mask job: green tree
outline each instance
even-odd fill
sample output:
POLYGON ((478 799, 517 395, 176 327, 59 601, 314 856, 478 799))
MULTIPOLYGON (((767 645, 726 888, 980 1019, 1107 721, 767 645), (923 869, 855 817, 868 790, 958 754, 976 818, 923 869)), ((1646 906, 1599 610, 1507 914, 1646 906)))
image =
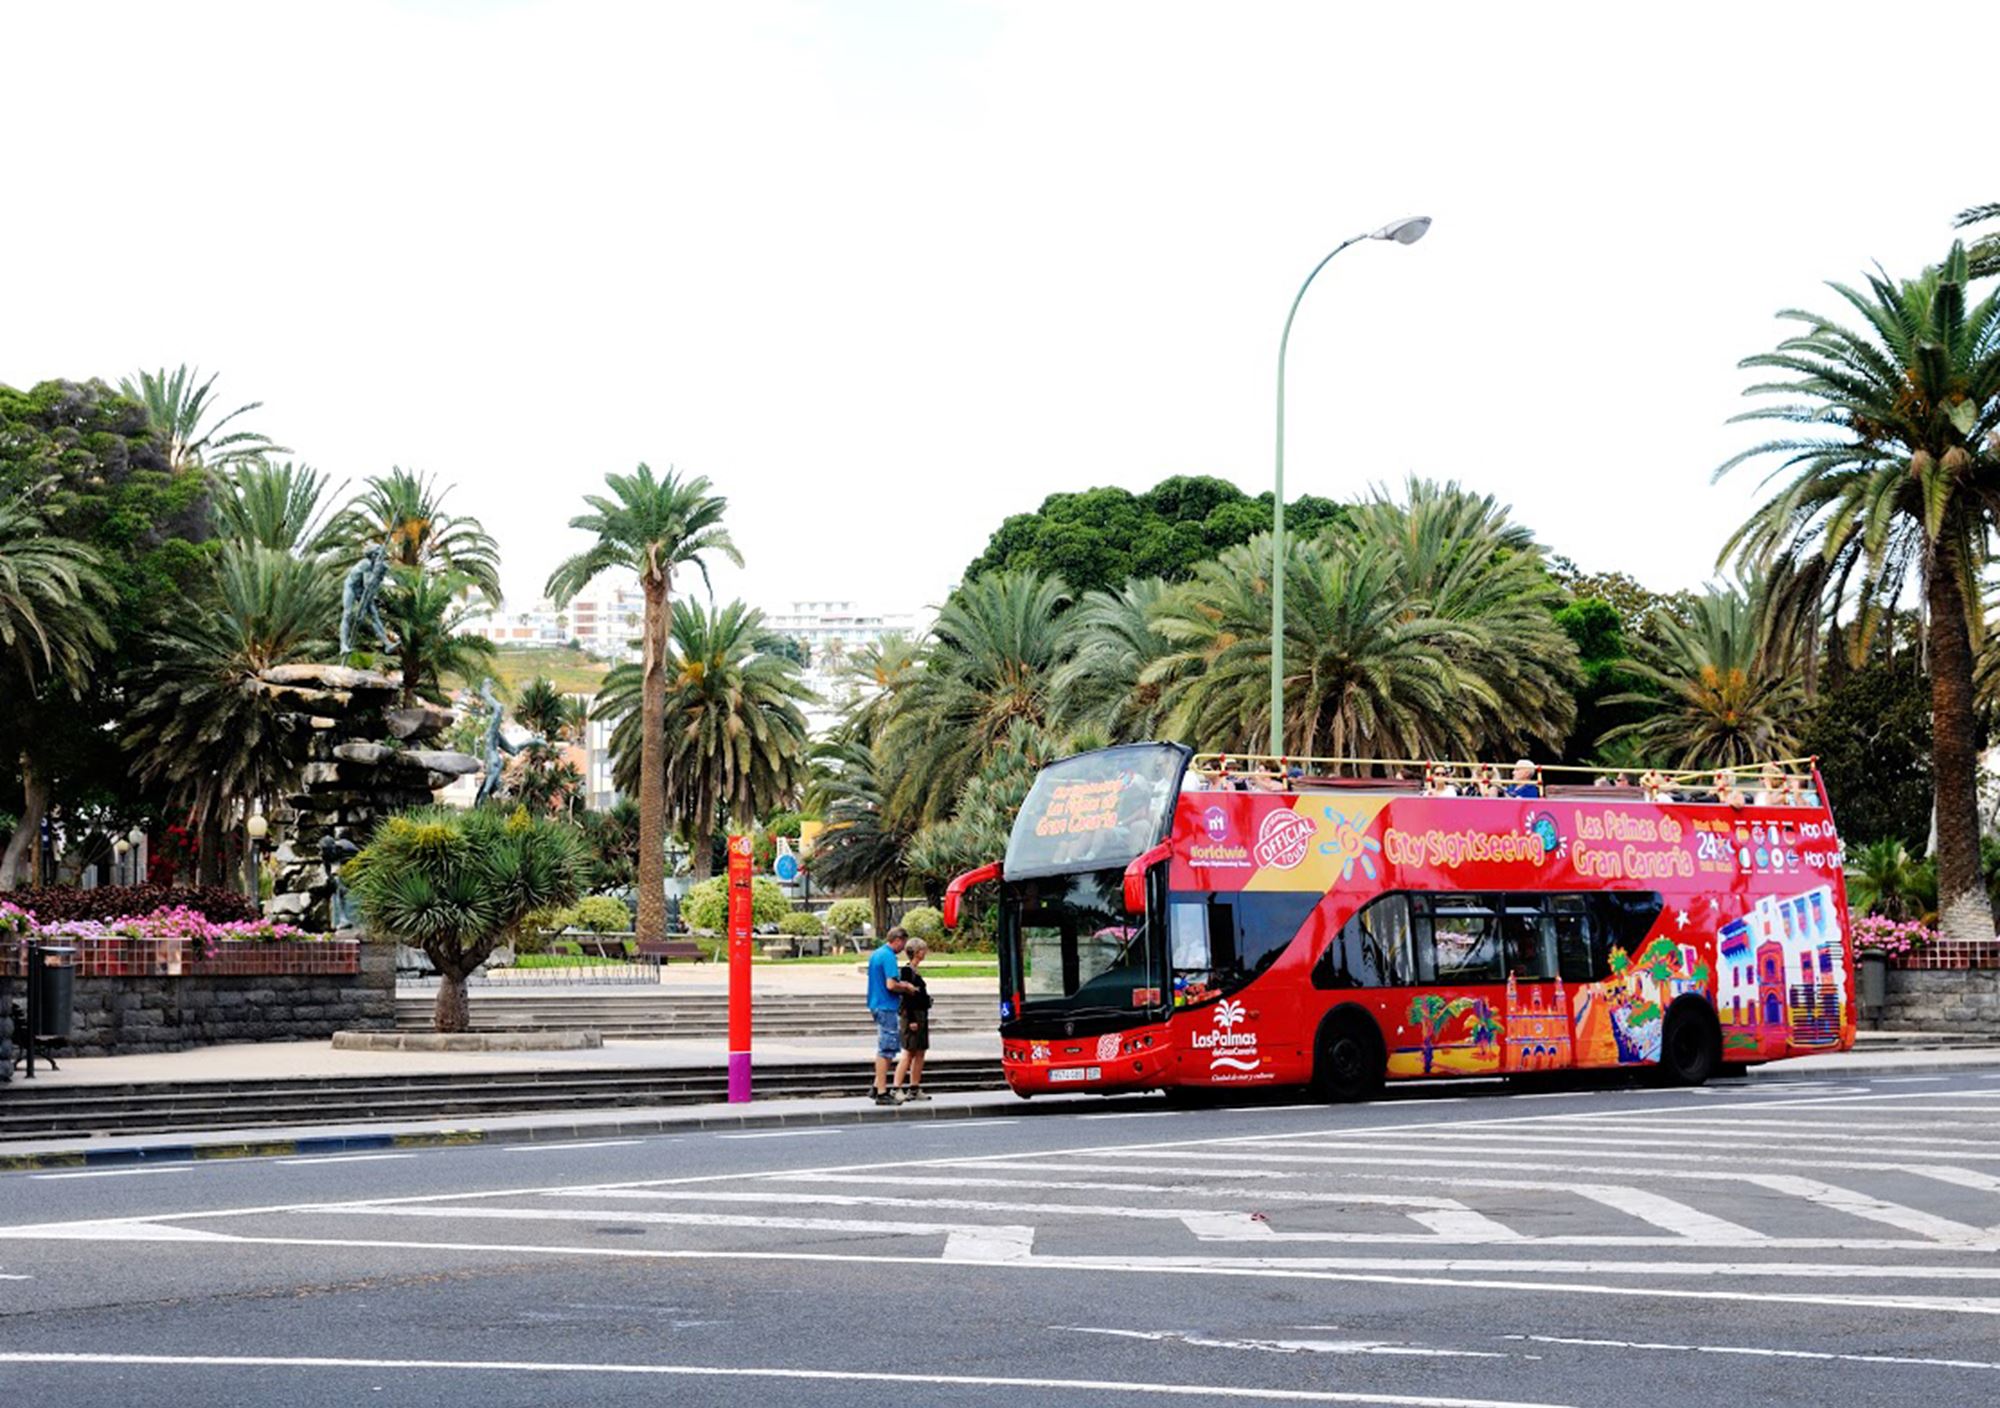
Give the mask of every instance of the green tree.
POLYGON ((573 816, 580 803, 584 780, 580 770, 564 757, 564 747, 580 735, 587 716, 582 702, 557 690, 546 677, 537 676, 521 689, 514 702, 514 719, 536 736, 523 748, 518 760, 513 792, 522 805, 537 813, 558 812, 573 816))
POLYGON ((728 500, 710 492, 709 480, 700 476, 684 479, 671 469, 659 478, 643 462, 632 475, 607 474, 608 496, 586 495, 591 512, 572 518, 570 526, 596 535, 594 545, 558 566, 544 591, 565 606, 592 580, 607 570, 623 568, 637 573, 645 603, 638 685, 638 799, 640 810, 637 937, 643 942, 665 937, 664 849, 667 825, 666 703, 668 662, 672 649, 674 571, 683 566, 693 567, 707 584, 707 557, 713 553, 741 566, 743 560, 722 524, 728 500))
POLYGON ((287 451, 259 433, 242 429, 225 430, 237 418, 261 408, 262 402, 253 402, 217 417, 211 398, 217 375, 199 382, 200 373, 183 364, 170 373, 163 368, 152 372, 142 371, 121 381, 121 395, 143 406, 154 429, 164 438, 169 467, 175 472, 197 468, 223 470, 287 451))
POLYGON ((288 461, 247 460, 233 463, 217 475, 212 504, 217 535, 227 540, 305 555, 319 554, 329 546, 322 504, 328 491, 326 477, 313 467, 288 461))
MULTIPOLYGON (((2000 274, 2000 231, 1987 233, 1973 243, 1968 250, 1969 275, 1976 278, 2000 274)), ((1953 223, 1958 229, 2000 221, 2000 202, 1972 206, 1958 214, 1953 223)))
POLYGON ((503 941, 513 937, 529 914, 575 903, 583 888, 590 862, 579 831, 563 822, 531 816, 525 809, 427 807, 391 817, 341 873, 372 935, 420 947, 441 976, 432 1023, 438 1032, 464 1032, 470 1026, 465 978, 503 941))
POLYGON ((1883 840, 1897 840, 1919 854, 1927 846, 1931 822, 1931 731, 1929 682, 1913 655, 1868 663, 1823 693, 1800 732, 1800 752, 1817 758, 1827 793, 1839 819, 1841 835, 1850 849, 1883 840))
POLYGON ((815 750, 816 773, 807 798, 825 817, 825 827, 813 846, 812 873, 816 882, 830 890, 865 890, 878 936, 889 928, 889 900, 907 872, 904 853, 915 829, 908 818, 890 811, 884 791, 880 759, 873 749, 852 737, 832 739, 815 750))
POLYGON ((1925 599, 1932 691, 1933 763, 1942 926, 1955 939, 1989 939, 1994 919, 1980 875, 1974 657, 1979 575, 1985 566, 2000 479, 2000 294, 1970 303, 1968 252, 1956 244, 1943 264, 1901 283, 1873 274, 1865 290, 1832 285, 1862 322, 1856 330, 1809 311, 1786 311, 1802 331, 1743 365, 1780 372, 1782 379, 1752 385, 1749 394, 1781 397, 1739 418, 1778 421, 1801 429, 1751 448, 1723 465, 1718 475, 1749 459, 1777 458, 1777 473, 1791 476, 1739 531, 1728 548, 1756 565, 1791 564, 1816 556, 1832 571, 1830 591, 1851 584, 1863 599, 1894 597, 1912 574, 1918 577, 1925 599))
POLYGON ((921 881, 927 894, 940 897, 953 876, 1004 857, 1016 814, 1041 768, 1068 750, 1046 731, 1024 722, 1015 724, 1008 737, 967 784, 950 818, 924 827, 909 841, 905 858, 910 874, 921 881))
POLYGON ((1158 737, 1165 719, 1168 697, 1159 682, 1145 678, 1152 665, 1172 651, 1172 644, 1157 628, 1154 621, 1170 588, 1162 578, 1128 580, 1119 591, 1090 591, 1072 613, 1067 627, 1073 634, 1070 651, 1051 681, 1056 716, 1065 726, 1099 728, 1115 741, 1138 741, 1158 737))
POLYGON ((384 545, 392 565, 431 572, 448 571, 462 575, 491 602, 501 601, 498 547, 475 518, 447 513, 443 506, 451 491, 426 474, 395 467, 386 475, 369 477, 330 526, 327 536, 345 562, 355 560, 369 545, 384 545))
POLYGON ((175 805, 186 810, 201 840, 199 875, 205 884, 220 879, 222 828, 293 785, 296 774, 274 699, 260 686, 259 675, 275 665, 323 660, 331 649, 338 613, 337 585, 318 563, 266 548, 229 545, 217 557, 213 598, 205 609, 180 613, 154 635, 154 658, 135 669, 127 684, 130 704, 122 737, 144 782, 164 788, 175 805))
POLYGON ((1001 745, 1017 722, 1047 726, 1053 711, 1053 677, 1066 651, 1069 627, 1061 612, 1070 599, 1061 578, 1003 571, 970 581, 949 599, 939 614, 921 671, 897 694, 882 739, 882 757, 893 762, 893 773, 885 777, 891 809, 918 822, 942 821, 952 811, 964 786, 1001 745))
POLYGON ((593 865, 589 883, 593 890, 626 890, 636 882, 639 832, 639 810, 632 798, 620 796, 604 811, 582 811, 579 820, 591 853, 593 865))
POLYGON ((494 642, 465 628, 478 613, 470 594, 476 584, 472 578, 448 568, 435 569, 398 565, 391 572, 380 602, 384 620, 394 639, 401 688, 400 703, 405 709, 423 698, 440 704, 448 698, 443 681, 448 677, 475 679, 493 671, 499 655, 494 642))
MULTIPOLYGON (((725 933, 728 921, 727 879, 720 876, 700 881, 691 887, 682 908, 683 920, 691 930, 713 933, 725 933)), ((791 911, 791 903, 776 881, 757 875, 752 882, 752 922, 754 927, 775 926, 791 911)))
MULTIPOLYGON (((813 699, 790 658, 765 651, 770 635, 761 612, 734 601, 718 609, 683 600, 674 604, 672 640, 662 662, 664 730, 657 762, 667 821, 689 835, 695 875, 708 875, 719 822, 726 820, 746 827, 771 809, 794 798, 803 782, 810 738, 800 705, 813 699)), ((610 744, 615 779, 622 792, 638 791, 643 801, 649 776, 644 724, 645 667, 625 663, 611 671, 593 709, 594 717, 614 722, 610 744)))
POLYGON ((1922 918, 1937 900, 1936 870, 1927 862, 1917 859, 1900 840, 1890 837, 1860 845, 1852 854, 1847 876, 1847 897, 1850 910, 1858 915, 1877 914, 1899 921, 1922 918))
POLYGON ((1797 748, 1796 729, 1803 717, 1803 698, 1797 680, 1780 669, 1764 649, 1755 604, 1739 589, 1726 587, 1695 600, 1692 627, 1669 618, 1658 623, 1659 643, 1648 642, 1624 668, 1652 692, 1630 691, 1604 699, 1605 706, 1633 704, 1657 708, 1649 717, 1610 729, 1599 742, 1608 746, 1630 738, 1650 757, 1683 768, 1735 767, 1788 754, 1797 748))

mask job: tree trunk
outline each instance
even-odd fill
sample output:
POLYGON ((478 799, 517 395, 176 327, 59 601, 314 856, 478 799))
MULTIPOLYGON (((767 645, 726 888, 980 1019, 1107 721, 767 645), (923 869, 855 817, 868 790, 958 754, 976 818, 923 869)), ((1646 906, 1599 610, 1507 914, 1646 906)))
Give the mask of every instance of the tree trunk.
POLYGON ((692 880, 698 882, 712 877, 714 870, 714 855, 715 825, 711 822, 695 829, 691 839, 690 863, 692 880))
POLYGON ((1975 741, 1974 668, 1966 606, 1960 584, 1956 544, 1948 533, 1939 538, 1925 583, 1929 619, 1927 624, 1934 732, 1933 757, 1940 929, 1946 937, 1968 941, 1990 941, 1994 936, 1994 920, 1982 877, 1977 792, 1978 759, 1975 741))
POLYGON ((869 881, 869 889, 875 937, 878 941, 885 936, 891 926, 889 905, 888 882, 885 876, 876 876, 869 881))
POLYGON ((24 751, 19 760, 23 786, 23 805, 19 822, 0 860, 0 891, 19 888, 25 877, 34 841, 47 810, 49 799, 49 780, 35 767, 32 758, 24 751))
POLYGON ((639 774, 639 852, 638 857, 636 939, 641 942, 664 940, 666 931, 665 880, 666 795, 664 771, 665 659, 668 643, 670 580, 664 571, 650 570, 640 578, 644 594, 644 629, 641 704, 641 756, 639 774))
POLYGON ((434 1005, 433 1030, 439 1033, 462 1033, 469 1030, 469 1004, 465 973, 440 969, 440 982, 434 1005))

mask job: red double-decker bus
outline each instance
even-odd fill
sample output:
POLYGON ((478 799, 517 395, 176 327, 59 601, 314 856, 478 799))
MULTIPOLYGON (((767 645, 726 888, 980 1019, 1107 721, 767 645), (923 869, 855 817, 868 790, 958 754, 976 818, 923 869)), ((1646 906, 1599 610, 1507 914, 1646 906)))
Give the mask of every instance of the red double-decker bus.
POLYGON ((1016 1092, 1312 1085, 1332 1099, 1365 1099, 1387 1079, 1648 1067, 1677 1082, 1699 1084, 1726 1067, 1852 1046, 1855 991, 1839 844, 1817 771, 1809 762, 1766 765, 1737 790, 1732 776, 1645 773, 1642 786, 1555 782, 1551 768, 1510 783, 1480 764, 1387 766, 1331 760, 1194 759, 1177 745, 1141 743, 1057 761, 1039 775, 1017 818, 1004 861, 958 877, 946 893, 947 924, 970 886, 997 881, 1003 1065, 1016 1092))

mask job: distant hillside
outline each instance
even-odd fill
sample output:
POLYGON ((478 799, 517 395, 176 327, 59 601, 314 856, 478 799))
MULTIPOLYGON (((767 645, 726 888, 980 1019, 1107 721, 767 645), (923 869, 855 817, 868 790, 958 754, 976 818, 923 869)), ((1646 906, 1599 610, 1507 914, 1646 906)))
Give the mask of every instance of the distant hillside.
MULTIPOLYGON (((559 690, 568 693, 595 694, 611 665, 575 648, 502 645, 498 649, 495 675, 510 697, 538 675, 548 677, 559 690)), ((476 687, 477 681, 466 682, 476 687)))

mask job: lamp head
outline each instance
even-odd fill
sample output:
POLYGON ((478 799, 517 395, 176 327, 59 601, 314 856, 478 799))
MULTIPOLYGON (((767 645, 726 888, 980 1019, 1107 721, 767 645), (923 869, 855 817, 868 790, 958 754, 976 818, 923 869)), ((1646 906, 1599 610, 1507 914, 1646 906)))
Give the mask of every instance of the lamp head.
POLYGON ((1390 223, 1372 233, 1369 238, 1380 240, 1390 240, 1405 245, 1413 244, 1426 234, 1432 223, 1431 216, 1417 216, 1390 223))
POLYGON ((138 848, 146 839, 144 830, 136 824, 128 834, 126 838, 133 848, 138 848))
POLYGON ((249 817, 247 821, 247 830, 250 837, 254 840, 263 840, 268 832, 268 820, 259 812, 249 817))

